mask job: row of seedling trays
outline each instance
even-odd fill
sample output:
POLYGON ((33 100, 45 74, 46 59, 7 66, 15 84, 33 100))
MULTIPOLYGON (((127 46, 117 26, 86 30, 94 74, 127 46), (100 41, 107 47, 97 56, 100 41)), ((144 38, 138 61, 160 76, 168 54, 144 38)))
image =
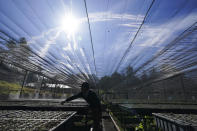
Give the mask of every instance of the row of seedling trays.
POLYGON ((24 131, 47 131, 51 130, 67 119, 70 116, 75 112, 67 111, 33 111, 15 110, 0 110, 0 129, 4 131, 13 131, 17 130, 24 131))
POLYGON ((197 115, 195 114, 183 114, 167 113, 153 113, 153 114, 155 117, 156 122, 157 126, 158 127, 162 129, 164 131, 197 131, 197 115))
POLYGON ((150 115, 143 115, 137 114, 137 113, 133 111, 131 112, 130 110, 126 110, 122 108, 118 105, 111 105, 109 108, 111 112, 113 117, 114 117, 117 124, 125 131, 157 131, 160 129, 156 129, 156 124, 154 122, 154 117, 150 115))

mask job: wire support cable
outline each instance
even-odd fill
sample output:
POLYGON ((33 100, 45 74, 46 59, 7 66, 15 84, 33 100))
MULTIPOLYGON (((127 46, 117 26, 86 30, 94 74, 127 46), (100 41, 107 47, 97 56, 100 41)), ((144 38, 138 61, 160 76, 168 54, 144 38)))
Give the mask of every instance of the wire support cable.
POLYGON ((156 0, 152 0, 152 1, 147 11, 141 24, 137 31, 130 44, 129 45, 129 46, 124 53, 124 54, 121 59, 116 69, 115 68, 115 72, 118 70, 121 64, 129 52, 129 51, 133 44, 138 35, 139 32, 144 24, 147 17, 155 1, 156 0))
POLYGON ((92 51, 93 54, 94 64, 96 76, 97 76, 97 70, 96 66, 95 55, 93 41, 92 36, 90 23, 89 18, 88 11, 87 7, 86 0, 84 0, 85 7, 87 20, 88 21, 88 25, 90 38, 92 51))

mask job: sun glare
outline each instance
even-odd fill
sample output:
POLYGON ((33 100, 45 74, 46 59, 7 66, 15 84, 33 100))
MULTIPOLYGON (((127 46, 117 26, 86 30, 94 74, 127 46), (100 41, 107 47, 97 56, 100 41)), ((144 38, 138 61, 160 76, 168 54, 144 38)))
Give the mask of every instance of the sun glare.
POLYGON ((61 28, 65 31, 70 34, 72 34, 76 33, 76 32, 78 28, 79 24, 77 20, 72 14, 69 14, 65 16, 66 17, 62 19, 62 24, 61 22, 62 26, 61 24, 62 27, 61 28))

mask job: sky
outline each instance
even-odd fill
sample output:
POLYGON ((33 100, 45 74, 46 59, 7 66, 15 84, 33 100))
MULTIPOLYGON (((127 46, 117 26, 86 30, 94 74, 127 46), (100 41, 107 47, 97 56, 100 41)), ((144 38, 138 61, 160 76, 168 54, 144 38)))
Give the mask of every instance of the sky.
MULTIPOLYGON (((9 34, 12 38, 17 39, 24 37, 27 39, 29 47, 38 54, 41 58, 49 60, 49 58, 53 59, 53 65, 55 68, 62 69, 68 73, 75 74, 82 72, 87 76, 87 74, 95 74, 98 78, 109 75, 117 71, 122 73, 126 67, 131 66, 136 70, 153 57, 167 45, 175 39, 185 30, 197 21, 197 0, 141 0, 86 0, 87 9, 90 26, 90 30, 88 22, 84 0, 0 0, 0 30, 9 34), (67 17, 71 16, 75 21, 68 22, 72 19, 67 17), (92 37, 92 43, 91 41, 90 32, 92 37), (75 28, 77 28, 73 31, 70 31, 75 28)), ((34 58, 34 62, 44 68, 42 61, 36 61, 34 58)), ((137 73, 146 71, 146 68, 141 68, 137 73)), ((51 72, 59 72, 50 67, 51 72)))

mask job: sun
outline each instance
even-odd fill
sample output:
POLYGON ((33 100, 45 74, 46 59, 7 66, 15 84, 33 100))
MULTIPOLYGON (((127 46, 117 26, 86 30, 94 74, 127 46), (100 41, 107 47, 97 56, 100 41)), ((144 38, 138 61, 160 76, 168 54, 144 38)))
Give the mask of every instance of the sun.
POLYGON ((79 23, 78 20, 74 17, 75 16, 71 14, 67 14, 62 20, 61 22, 61 26, 62 30, 63 30, 69 34, 73 34, 77 32, 76 31, 78 30, 79 23))

